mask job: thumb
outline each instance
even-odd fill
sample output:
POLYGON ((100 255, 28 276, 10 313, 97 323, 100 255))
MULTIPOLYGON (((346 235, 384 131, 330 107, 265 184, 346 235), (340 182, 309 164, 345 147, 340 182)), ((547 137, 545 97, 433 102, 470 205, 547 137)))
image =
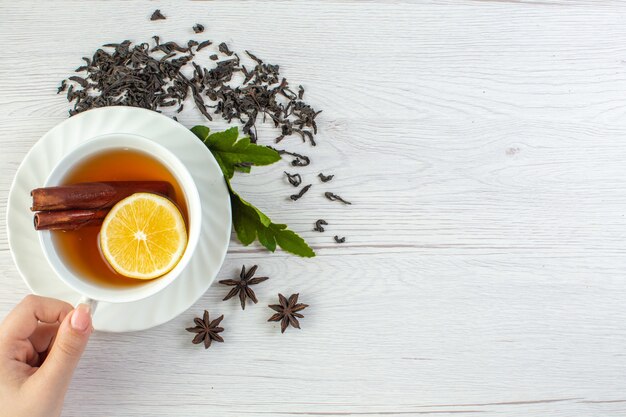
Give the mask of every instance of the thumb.
POLYGON ((61 324, 52 347, 46 359, 40 368, 40 372, 44 374, 44 379, 55 384, 59 388, 63 387, 67 388, 71 380, 74 371, 81 357, 93 330, 91 316, 89 306, 82 304, 68 314, 61 324))

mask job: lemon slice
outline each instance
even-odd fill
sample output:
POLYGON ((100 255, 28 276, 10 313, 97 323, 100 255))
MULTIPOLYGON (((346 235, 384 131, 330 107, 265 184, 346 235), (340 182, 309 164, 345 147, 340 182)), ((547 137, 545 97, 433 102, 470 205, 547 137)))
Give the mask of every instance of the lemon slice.
POLYGON ((118 202, 105 217, 100 233, 100 240, 101 250, 106 260, 117 273, 127 277, 139 279, 151 279, 161 276, 173 269, 183 255, 187 242, 187 235, 184 220, 177 206, 166 198, 155 194, 147 193, 136 193, 118 202))

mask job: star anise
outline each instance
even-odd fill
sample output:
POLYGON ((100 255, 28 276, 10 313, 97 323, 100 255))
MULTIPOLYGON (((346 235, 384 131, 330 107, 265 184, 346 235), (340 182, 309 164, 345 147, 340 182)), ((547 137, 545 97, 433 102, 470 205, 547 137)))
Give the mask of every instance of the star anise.
POLYGON ((206 350, 211 346, 212 339, 218 342, 224 342, 223 338, 218 334, 224 330, 222 327, 218 327, 224 316, 222 315, 214 320, 210 321, 208 311, 204 309, 204 314, 202 319, 195 317, 194 321, 196 325, 195 327, 186 328, 186 330, 193 333, 197 333, 191 343, 196 344, 203 342, 206 350))
POLYGON ((258 277, 252 278, 258 267, 256 264, 246 272, 245 265, 243 265, 240 275, 240 280, 235 280, 231 279, 218 281, 221 284, 230 286, 234 286, 222 301, 226 301, 239 293, 239 297, 242 309, 245 310, 246 298, 250 298, 256 305, 258 301, 254 292, 250 287, 251 286, 262 282, 268 279, 268 277, 258 277))
POLYGON ((275 322, 281 321, 281 333, 285 332, 286 328, 290 325, 295 328, 301 329, 297 318, 303 318, 304 316, 298 312, 308 307, 308 304, 297 303, 299 294, 292 294, 288 299, 281 294, 278 294, 280 304, 276 305, 269 305, 270 308, 277 312, 267 320, 275 322))

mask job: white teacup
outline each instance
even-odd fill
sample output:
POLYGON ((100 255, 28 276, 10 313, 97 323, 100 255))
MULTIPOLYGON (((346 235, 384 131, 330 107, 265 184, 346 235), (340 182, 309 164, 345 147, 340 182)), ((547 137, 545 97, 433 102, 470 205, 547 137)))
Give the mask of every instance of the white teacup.
POLYGON ((165 288, 175 280, 185 268, 189 262, 197 245, 201 228, 201 205, 198 191, 191 175, 182 162, 166 148, 155 142, 140 136, 120 133, 99 136, 82 143, 65 156, 52 171, 45 183, 45 187, 59 185, 76 164, 87 158, 108 150, 123 149, 137 150, 146 153, 163 164, 175 178, 182 189, 188 210, 189 229, 187 246, 181 259, 175 267, 168 273, 156 279, 140 283, 136 286, 108 287, 82 276, 70 266, 65 264, 62 258, 57 251, 50 231, 42 231, 38 232, 43 251, 47 260, 60 279, 83 296, 82 302, 91 304, 93 313, 98 301, 116 303, 137 301, 151 296, 165 288))

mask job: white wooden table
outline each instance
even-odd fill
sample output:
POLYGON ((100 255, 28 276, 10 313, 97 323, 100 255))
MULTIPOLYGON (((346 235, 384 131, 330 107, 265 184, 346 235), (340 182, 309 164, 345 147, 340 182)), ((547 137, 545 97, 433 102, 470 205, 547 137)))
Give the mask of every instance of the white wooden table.
MULTIPOLYGON (((237 178, 235 187, 274 218, 287 223, 313 245, 318 254, 312 261, 241 245, 233 238, 220 278, 234 277, 242 264, 257 264, 272 280, 257 287, 260 303, 241 312, 236 301, 220 302, 227 289, 215 284, 190 310, 159 328, 132 334, 94 334, 68 395, 64 416, 236 416, 480 414, 514 416, 623 416, 626 412, 626 3, 605 1, 477 1, 153 2, 58 1, 0 3, 0 217, 4 219, 9 186, 20 161, 40 136, 67 116, 68 103, 54 92, 58 83, 101 44, 126 39, 143 42, 156 33, 169 40, 202 39, 190 30, 196 22, 206 25, 206 38, 228 42, 234 51, 248 49, 280 68, 292 83, 305 85, 309 101, 321 109, 319 146, 313 150, 293 139, 289 148, 311 154, 314 164, 300 171, 315 185, 318 171, 337 175, 331 189, 356 203, 349 208, 325 200, 319 185, 296 205, 284 199, 294 190, 280 178, 286 162, 237 178), (283 336, 276 325, 265 322, 277 292, 300 292, 302 301, 310 304, 300 331, 289 329, 283 336), (203 308, 225 316, 225 343, 204 351, 184 329, 203 308), (309 230, 319 216, 331 223, 324 235, 309 230), (169 19, 152 23, 147 18, 157 6, 169 19), (331 242, 334 234, 348 236, 343 246, 331 242)), ((1 318, 28 292, 11 260, 4 221, 0 225, 0 314, 1 318)), ((198 113, 189 110, 179 118, 187 127, 204 121, 198 113)), ((274 132, 267 129, 260 132, 268 144, 274 132)))

